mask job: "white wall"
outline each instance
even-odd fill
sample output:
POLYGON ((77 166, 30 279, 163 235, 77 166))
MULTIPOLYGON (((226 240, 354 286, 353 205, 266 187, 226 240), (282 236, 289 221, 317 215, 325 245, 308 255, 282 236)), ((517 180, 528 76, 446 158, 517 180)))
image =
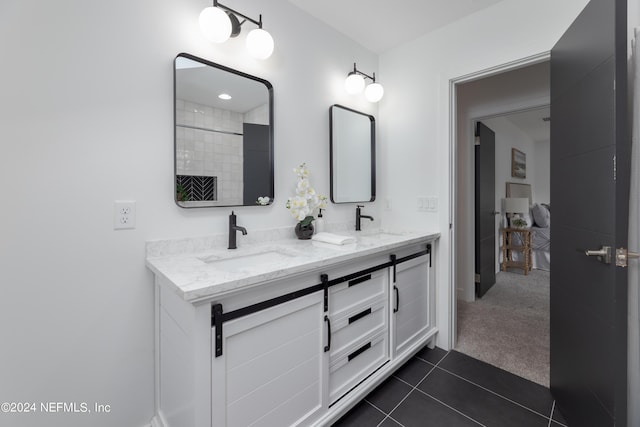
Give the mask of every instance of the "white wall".
POLYGON ((503 116, 482 120, 482 122, 495 132, 495 207, 497 211, 501 211, 502 199, 506 197, 506 182, 513 182, 525 184, 530 184, 533 189, 533 184, 537 175, 537 168, 535 162, 535 143, 530 137, 503 116), (526 178, 515 178, 511 176, 511 165, 512 147, 522 152, 526 155, 526 178))
POLYGON ((548 0, 533 2, 522 0, 514 0, 500 3, 383 54, 380 59, 380 81, 386 86, 385 97, 380 106, 381 135, 383 156, 386 160, 382 166, 381 187, 382 194, 393 194, 390 211, 384 211, 384 224, 390 226, 405 226, 409 224, 422 229, 439 230, 442 234, 437 269, 438 326, 441 332, 438 336, 438 345, 449 349, 453 320, 449 308, 453 306, 450 289, 451 271, 451 236, 448 225, 453 222, 449 190, 458 182, 465 186, 468 171, 457 169, 453 178, 450 163, 450 142, 453 130, 450 97, 450 80, 549 51, 561 35, 586 4, 587 0, 574 0, 559 2, 548 0), (426 214, 417 211, 415 197, 422 195, 438 196, 438 212, 426 214))
MULTIPOLYGON (((95 402, 112 405, 110 414, 0 414, 0 424, 16 426, 51 425, 78 426, 142 426, 153 416, 153 276, 145 267, 145 240, 194 236, 225 232, 230 208, 184 210, 173 202, 173 57, 184 51, 269 80, 274 86, 275 114, 275 205, 268 207, 236 207, 239 224, 253 230, 296 224, 283 204, 296 185, 292 168, 305 160, 311 169, 311 182, 319 192, 329 195, 328 112, 330 104, 339 103, 377 116, 377 108, 358 97, 344 95, 343 80, 355 60, 364 71, 377 71, 377 56, 298 10, 288 0, 234 0, 232 7, 255 18, 262 12, 264 25, 273 35, 277 49, 269 61, 252 60, 244 51, 242 38, 217 47, 202 40, 197 25, 198 13, 212 2, 203 0, 132 1, 114 0, 107 2, 64 0, 54 2, 10 0, 0 6, 0 53, 3 59, 0 112, 3 152, 0 158, 0 177, 5 186, 0 236, 0 322, 2 333, 0 356, 0 401, 56 401, 95 402), (137 227, 133 231, 113 231, 113 201, 119 199, 137 200, 137 227)), ((355 205, 328 206, 326 221, 354 221, 355 205)), ((364 210, 380 223, 378 204, 373 203, 364 210)))
POLYGON ((535 173, 532 188, 533 201, 539 203, 550 203, 550 139, 542 141, 536 141, 534 145, 534 161, 535 173))

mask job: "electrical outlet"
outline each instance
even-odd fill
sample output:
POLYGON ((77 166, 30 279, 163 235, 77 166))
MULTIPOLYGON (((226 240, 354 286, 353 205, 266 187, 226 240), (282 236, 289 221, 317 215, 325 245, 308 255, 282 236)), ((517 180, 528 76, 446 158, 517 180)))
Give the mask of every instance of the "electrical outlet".
POLYGON ((136 221, 136 201, 128 201, 118 200, 114 202, 114 230, 123 229, 135 229, 136 221))

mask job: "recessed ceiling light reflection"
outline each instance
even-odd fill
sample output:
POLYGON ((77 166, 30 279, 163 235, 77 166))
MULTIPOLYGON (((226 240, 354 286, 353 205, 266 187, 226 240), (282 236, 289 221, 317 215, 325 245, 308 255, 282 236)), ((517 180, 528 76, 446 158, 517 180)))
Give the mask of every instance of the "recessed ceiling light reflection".
POLYGON ((233 98, 228 94, 224 93, 223 93, 218 96, 218 97, 223 100, 229 100, 233 98))

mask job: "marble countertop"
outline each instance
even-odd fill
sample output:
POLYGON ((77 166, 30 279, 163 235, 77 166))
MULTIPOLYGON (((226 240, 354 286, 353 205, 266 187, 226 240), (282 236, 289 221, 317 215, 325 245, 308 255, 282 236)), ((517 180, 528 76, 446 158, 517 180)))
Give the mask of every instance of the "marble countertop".
POLYGON ((164 278, 175 287, 175 291, 189 303, 219 297, 244 288, 326 266, 438 238, 440 233, 424 232, 412 232, 392 233, 381 231, 360 232, 340 232, 339 235, 356 236, 356 243, 340 246, 308 240, 300 240, 289 237, 284 238, 276 232, 271 232, 263 241, 243 241, 238 235, 238 249, 228 250, 222 236, 206 238, 148 242, 146 264, 155 274, 164 278))

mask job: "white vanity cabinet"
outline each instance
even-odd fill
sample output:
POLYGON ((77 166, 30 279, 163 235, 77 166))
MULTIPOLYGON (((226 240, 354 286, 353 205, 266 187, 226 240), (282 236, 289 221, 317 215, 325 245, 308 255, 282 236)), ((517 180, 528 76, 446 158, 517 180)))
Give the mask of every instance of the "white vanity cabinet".
POLYGON ((399 264, 396 267, 391 299, 393 305, 391 322, 392 326, 392 347, 394 356, 404 353, 428 336, 435 328, 435 311, 433 307, 434 295, 434 288, 431 270, 431 264, 432 254, 426 254, 399 264))
POLYGON ((424 238, 380 250, 370 250, 361 256, 337 257, 335 262, 324 261, 309 268, 263 276, 265 281, 241 286, 229 287, 217 293, 200 292, 189 301, 176 290, 175 282, 155 264, 156 284, 156 414, 152 427, 327 426, 336 421, 426 344, 433 345, 436 334, 434 302, 434 271, 431 265, 435 239, 424 238))

